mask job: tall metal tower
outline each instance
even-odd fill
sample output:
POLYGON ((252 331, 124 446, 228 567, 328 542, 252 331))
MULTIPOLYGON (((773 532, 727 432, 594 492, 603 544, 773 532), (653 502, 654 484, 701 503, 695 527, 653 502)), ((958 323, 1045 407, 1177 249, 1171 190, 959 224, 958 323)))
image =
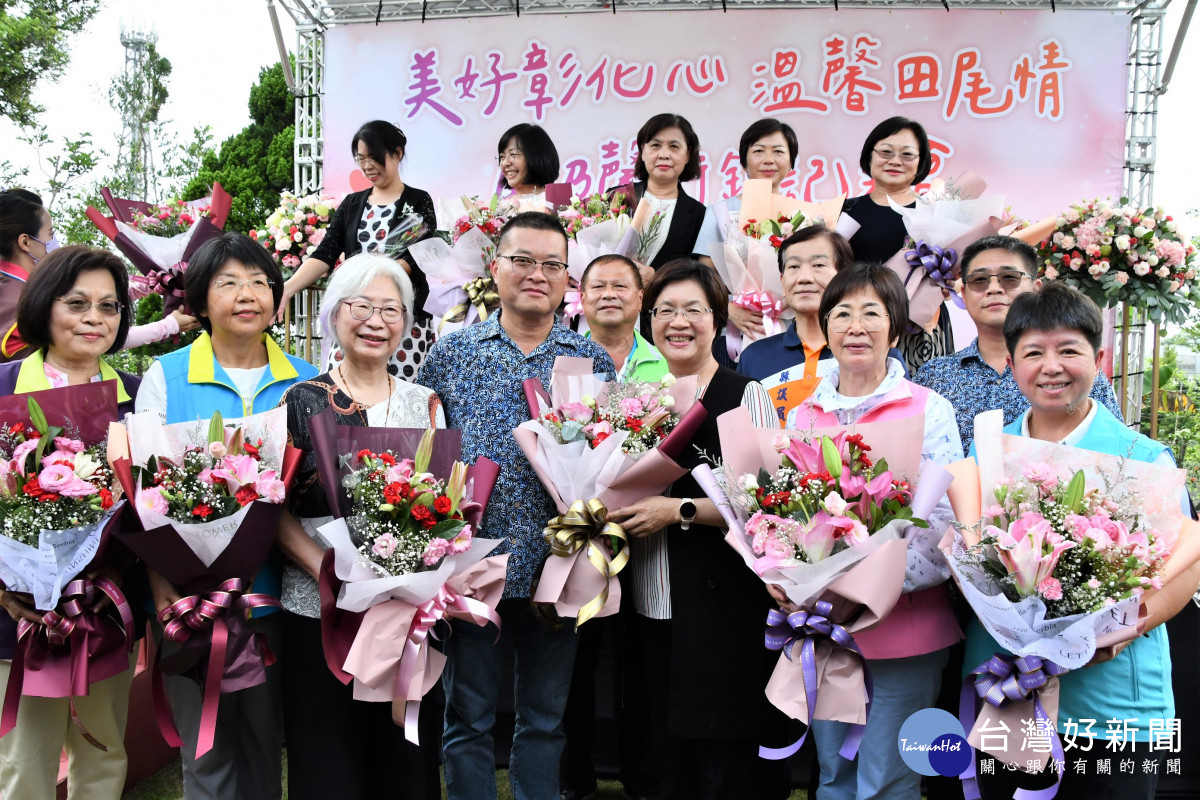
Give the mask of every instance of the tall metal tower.
POLYGON ((157 43, 157 34, 152 30, 121 24, 120 40, 125 49, 125 63, 122 81, 125 90, 116 92, 123 127, 117 155, 117 169, 131 191, 140 192, 136 199, 154 202, 159 198, 150 196, 156 188, 154 177, 154 155, 150 133, 151 123, 147 118, 147 92, 143 86, 141 92, 135 88, 139 82, 146 80, 145 66, 153 45, 157 43))

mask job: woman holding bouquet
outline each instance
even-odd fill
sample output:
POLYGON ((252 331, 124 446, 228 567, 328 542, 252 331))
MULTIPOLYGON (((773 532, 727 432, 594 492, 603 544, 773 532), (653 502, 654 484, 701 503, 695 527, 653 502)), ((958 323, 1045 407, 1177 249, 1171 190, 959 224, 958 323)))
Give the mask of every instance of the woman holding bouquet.
MULTIPOLYGON (((780 185, 793 168, 798 152, 797 136, 791 126, 772 118, 756 120, 742 134, 739 144, 740 163, 748 178, 770 180, 773 194, 781 194, 780 185)), ((709 248, 727 241, 730 225, 737 225, 742 205, 742 197, 740 193, 732 197, 717 201, 707 208, 693 251, 702 262, 712 266, 709 248)), ((730 306, 730 321, 746 335, 758 338, 765 334, 761 313, 738 306, 730 306)))
MULTIPOLYGON (((40 261, 39 267, 23 287, 16 319, 32 352, 22 361, 0 365, 0 394, 17 394, 106 380, 116 380, 121 413, 132 410, 140 379, 109 367, 102 356, 120 351, 130 327, 131 312, 122 299, 127 297, 128 279, 124 263, 107 251, 78 246, 59 249, 40 261)), ((7 798, 54 796, 61 754, 66 749, 71 797, 120 798, 124 784, 127 762, 124 739, 133 666, 132 656, 128 670, 90 685, 87 696, 51 698, 26 695, 21 699, 15 728, 0 740, 0 794, 7 798), (92 737, 106 746, 104 751, 87 742, 72 720, 73 710, 92 737)), ((0 686, 7 686, 11 660, 16 648, 16 622, 22 619, 39 624, 43 616, 23 596, 0 590, 0 659, 0 686)), ((111 564, 91 566, 89 575, 101 574, 120 585, 122 574, 111 564)))
MULTIPOLYGON (((155 411, 166 424, 210 418, 218 410, 226 421, 275 408, 287 386, 316 374, 316 369, 302 359, 285 354, 265 331, 274 318, 283 294, 281 270, 263 247, 242 234, 225 233, 201 246, 190 263, 185 277, 186 304, 196 312, 204 331, 191 345, 157 359, 148 369, 136 401, 136 411, 155 411)), ((282 744, 278 665, 267 668, 267 682, 251 688, 221 695, 214 748, 196 760, 195 755, 203 697, 201 683, 188 675, 164 675, 164 685, 181 738, 185 798, 279 797, 282 791, 279 763, 282 744)), ((256 576, 251 591, 279 597, 281 563, 274 555, 256 576)), ((250 625, 256 632, 266 634, 275 650, 282 625, 274 608, 254 609, 250 625)), ((176 588, 149 569, 155 611, 161 611, 182 598, 176 588)))
MULTIPOLYGON (((1164 750, 1153 751, 1152 721, 1175 718, 1170 651, 1164 623, 1186 606, 1200 582, 1200 565, 1194 565, 1142 603, 1147 616, 1138 625, 1140 635, 1125 643, 1098 650, 1089 665, 1059 676, 1058 733, 1096 740, 1065 749, 1067 763, 1058 796, 1153 798, 1158 777, 1163 771, 1164 750), (1111 727, 1107 720, 1119 720, 1132 734, 1131 756, 1137 758, 1139 769, 1101 774, 1096 761, 1116 754, 1099 741, 1111 727), (1157 768, 1141 768, 1145 759, 1158 760, 1157 768), (1086 762, 1082 774, 1075 767, 1078 761, 1086 762)), ((1079 291, 1059 282, 1014 298, 1005 321, 1004 333, 1013 375, 1031 409, 1003 429, 1005 433, 1048 441, 1174 468, 1175 460, 1167 447, 1129 428, 1088 395, 1103 358, 1101 313, 1097 306, 1079 291)), ((1043 789, 1054 784, 1056 775, 1052 765, 1036 776, 997 768, 994 774, 977 776, 983 798, 1012 798, 1016 789, 1043 789)), ((965 672, 1003 651, 977 620, 967 627, 965 672)), ((1180 506, 1185 518, 1191 517, 1191 503, 1184 492, 1180 506)))
MULTIPOLYGON (((427 192, 405 184, 400 175, 400 166, 406 154, 407 140, 403 132, 389 121, 375 120, 365 123, 355 134, 350 145, 354 159, 372 187, 346 196, 339 205, 316 251, 304 261, 283 286, 283 294, 277 310, 280 314, 292 297, 330 272, 342 255, 349 258, 360 252, 380 253, 393 258, 410 277, 414 288, 416 304, 404 336, 389 362, 388 372, 404 380, 412 380, 435 338, 430 316, 422 310, 429 291, 428 282, 419 265, 408 256, 408 246, 434 235, 437 225, 433 201, 427 192)), ((332 367, 341 360, 341 352, 335 349, 328 354, 325 365, 332 367)))
POLYGON ((394 261, 378 255, 360 254, 346 261, 333 276, 322 300, 321 319, 345 357, 333 370, 290 387, 281 401, 287 407, 289 438, 304 453, 288 513, 281 524, 280 545, 290 560, 284 571, 282 600, 284 608, 284 721, 288 753, 289 796, 295 798, 364 800, 396 794, 398 784, 403 782, 405 798, 439 797, 437 740, 440 729, 435 703, 423 703, 420 737, 427 744, 421 751, 405 740, 404 729, 393 722, 391 704, 354 701, 351 686, 341 684, 328 669, 322 649, 320 593, 317 582, 324 548, 314 540, 318 528, 333 518, 319 477, 307 420, 332 407, 338 424, 360 427, 417 428, 445 427, 445 416, 436 393, 390 375, 387 363, 405 332, 415 295, 409 277, 394 261))
POLYGON ((609 196, 619 193, 624 195, 630 208, 636 210, 643 197, 651 206, 652 215, 659 218, 658 224, 647 222, 645 233, 651 241, 641 249, 645 263, 639 265, 646 284, 652 280, 655 270, 675 258, 690 256, 704 218, 705 207, 686 193, 681 184, 700 178, 700 147, 698 138, 688 120, 676 114, 659 114, 648 120, 637 133, 637 154, 634 172, 636 181, 610 190, 609 196))
MULTIPOLYGON (((758 799, 764 796, 759 786, 762 770, 757 757, 758 738, 773 713, 762 692, 775 659, 762 646, 761 623, 772 604, 764 586, 723 541, 721 516, 689 473, 670 487, 665 497, 651 497, 609 514, 611 520, 622 525, 634 544, 632 585, 636 615, 631 621, 629 660, 643 669, 653 747, 648 760, 657 765, 662 798, 758 799)), ((727 322, 725 290, 714 270, 692 259, 676 259, 660 268, 646 290, 644 305, 651 315, 654 343, 665 356, 673 376, 697 376, 700 399, 709 414, 680 465, 692 468, 701 464, 700 449, 713 459, 721 456, 716 417, 739 405, 747 407, 758 427, 775 427, 777 420, 766 393, 759 384, 718 364, 712 353, 712 341, 727 322)))
MULTIPOLYGON (((892 117, 880 123, 868 135, 860 155, 860 169, 871 176, 873 187, 867 195, 847 199, 842 211, 858 222, 861 228, 849 239, 856 260, 885 263, 904 247, 907 235, 902 216, 891 208, 890 203, 913 208, 917 203, 915 187, 927 177, 933 165, 927 132, 918 122, 904 117, 892 117)), ((909 333, 906 320, 903 324, 898 347, 903 354, 909 374, 914 374, 921 365, 933 358, 954 352, 952 332, 948 315, 943 305, 932 331, 921 329, 909 333)))
MULTIPOLYGON (((856 634, 855 639, 870 668, 874 684, 874 698, 856 761, 847 760, 838 754, 849 727, 846 723, 817 720, 812 724, 821 772, 819 795, 823 798, 890 798, 916 800, 920 797, 920 776, 905 765, 896 744, 900 726, 913 713, 935 703, 948 648, 961 638, 945 583, 950 574, 936 545, 952 513, 944 497, 930 520, 930 532, 909 543, 903 594, 886 619, 875 628, 856 634)), ((905 379, 902 364, 888 357, 908 320, 907 295, 897 274, 880 264, 858 263, 838 273, 827 285, 818 311, 821 329, 836 362, 810 397, 788 415, 787 429, 799 429, 880 421, 924 423, 922 457, 945 466, 963 457, 953 408, 946 399, 905 379)), ((773 587, 772 592, 783 604, 787 598, 773 587)))
POLYGON ((501 172, 497 191, 510 190, 513 198, 519 205, 532 204, 539 206, 546 206, 545 187, 557 179, 560 167, 559 155, 553 142, 547 133, 539 126, 527 123, 521 123, 510 128, 501 137, 497 146, 497 161, 501 172))

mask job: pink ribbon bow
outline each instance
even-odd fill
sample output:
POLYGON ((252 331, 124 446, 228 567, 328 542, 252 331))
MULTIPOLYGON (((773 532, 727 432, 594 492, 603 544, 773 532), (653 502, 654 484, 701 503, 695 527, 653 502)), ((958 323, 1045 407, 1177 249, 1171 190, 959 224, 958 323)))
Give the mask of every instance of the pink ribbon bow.
MULTIPOLYGON (((238 577, 223 582, 213 592, 182 598, 160 612, 158 618, 163 625, 165 638, 177 644, 184 644, 196 633, 211 628, 211 642, 204 688, 200 726, 195 757, 199 758, 212 749, 222 680, 225 670, 229 631, 225 616, 233 612, 268 606, 280 607, 280 602, 268 594, 244 594, 244 581, 238 577)), ((153 677, 153 691, 156 715, 162 735, 170 746, 179 747, 182 743, 169 711, 162 686, 161 670, 158 660, 161 650, 156 655, 153 677)), ((264 654, 266 666, 275 661, 268 648, 264 654)))
POLYGON ((564 295, 565 306, 563 316, 563 320, 569 320, 579 316, 583 313, 584 307, 583 307, 581 291, 577 290, 567 290, 564 295))

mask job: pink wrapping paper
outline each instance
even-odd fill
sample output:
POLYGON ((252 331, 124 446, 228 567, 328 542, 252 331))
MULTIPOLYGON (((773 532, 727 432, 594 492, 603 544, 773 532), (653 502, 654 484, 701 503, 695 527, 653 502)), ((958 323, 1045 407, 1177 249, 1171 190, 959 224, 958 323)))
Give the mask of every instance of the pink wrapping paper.
MULTIPOLYGON (((514 437, 542 483, 553 498, 560 513, 566 513, 573 502, 598 498, 610 512, 659 493, 688 471, 675 462, 707 414, 702 404, 696 402, 696 379, 684 377, 669 389, 681 420, 658 447, 635 458, 621 453, 624 436, 615 433, 594 449, 583 441, 560 445, 536 418, 513 430, 514 437)), ((569 557, 548 557, 532 601, 554 605, 561 618, 576 617, 587 601, 599 595, 607 582, 609 598, 597 616, 608 616, 619 610, 620 588, 616 575, 606 580, 587 559, 587 548, 581 548, 569 557)), ((603 404, 604 382, 594 375, 591 359, 560 357, 555 361, 549 393, 536 381, 526 381, 525 391, 533 417, 549 406, 556 407, 589 393, 603 404)), ((591 546, 605 546, 594 541, 591 546)))

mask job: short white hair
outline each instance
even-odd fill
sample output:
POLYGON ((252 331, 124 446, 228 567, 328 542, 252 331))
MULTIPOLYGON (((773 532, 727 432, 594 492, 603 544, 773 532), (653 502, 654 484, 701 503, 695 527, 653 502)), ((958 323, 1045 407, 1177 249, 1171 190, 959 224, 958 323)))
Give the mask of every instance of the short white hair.
POLYGON ((334 270, 325 290, 320 306, 319 323, 324 336, 322 350, 322 362, 328 363, 329 353, 333 346, 341 346, 333 321, 334 315, 341 304, 348 299, 362 296, 377 277, 384 276, 391 278, 399 292, 405 312, 402 327, 406 328, 413 317, 414 293, 410 277, 396 261, 377 253, 361 253, 348 259, 334 270))

